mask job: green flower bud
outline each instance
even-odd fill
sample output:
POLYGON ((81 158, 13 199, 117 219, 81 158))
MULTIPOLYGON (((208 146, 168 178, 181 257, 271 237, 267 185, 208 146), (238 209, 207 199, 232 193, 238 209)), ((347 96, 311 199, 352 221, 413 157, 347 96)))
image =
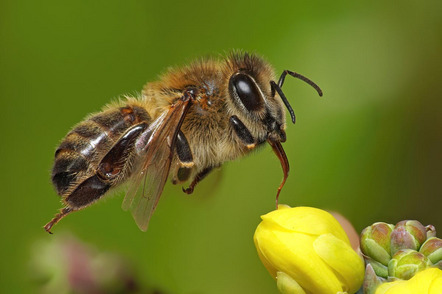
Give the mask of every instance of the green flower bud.
POLYGON ((371 265, 372 267, 372 268, 378 277, 387 278, 388 278, 388 266, 381 263, 369 257, 364 255, 364 258, 367 265, 371 265))
POLYGON ((432 237, 436 237, 436 228, 432 225, 428 225, 424 228, 426 228, 427 234, 427 239, 431 238, 432 237))
POLYGON ((438 238, 434 237, 428 239, 427 240, 421 247, 419 251, 423 254, 431 261, 433 265, 436 265, 440 267, 442 264, 442 240, 438 238))
POLYGON ((391 259, 390 250, 390 237, 394 227, 393 225, 381 222, 378 222, 364 229, 361 234, 361 251, 367 256, 385 266, 387 266, 390 259, 391 259))
POLYGON ((377 273, 375 271, 372 266, 372 264, 367 264, 365 272, 365 274, 363 286, 363 293, 368 294, 375 294, 376 289, 386 280, 383 279, 378 277, 377 273))
POLYGON ((299 294, 306 294, 306 293, 300 285, 291 277, 283 272, 277 272, 277 278, 276 276, 277 282, 277 287, 281 294, 292 294, 294 293, 299 294))
POLYGON ((427 267, 431 266, 431 263, 427 257, 423 254, 414 250, 408 249, 403 249, 396 252, 392 258, 388 265, 388 270, 389 276, 405 280, 407 280, 414 276, 416 273, 427 268, 427 267))
POLYGON ((397 223, 391 235, 391 254, 394 255, 398 251, 402 249, 409 249, 418 250, 425 241, 427 237, 427 231, 425 227, 418 221, 414 220, 405 220, 397 223))

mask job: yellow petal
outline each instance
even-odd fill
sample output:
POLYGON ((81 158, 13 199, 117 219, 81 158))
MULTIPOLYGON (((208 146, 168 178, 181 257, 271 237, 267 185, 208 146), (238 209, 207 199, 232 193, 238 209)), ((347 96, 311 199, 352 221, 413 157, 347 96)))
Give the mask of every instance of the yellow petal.
POLYGON ((277 226, 290 231, 314 235, 321 235, 327 233, 333 233, 338 238, 349 244, 350 244, 347 235, 337 220, 329 213, 320 209, 309 207, 295 207, 293 208, 286 208, 273 211, 265 215, 261 216, 264 222, 270 222, 277 226))
POLYGON ((342 288, 349 293, 356 293, 361 286, 364 278, 364 263, 361 257, 345 242, 337 238, 332 234, 325 234, 320 236, 314 241, 313 245, 316 252, 337 274, 342 283, 342 288))
POLYGON ((277 286, 279 291, 283 294, 306 294, 306 293, 299 284, 288 275, 283 272, 278 272, 277 275, 277 286))
POLYGON ((278 206, 278 210, 284 209, 291 208, 289 205, 283 204, 279 204, 278 206))
POLYGON ((442 283, 442 270, 435 268, 429 268, 418 273, 413 277, 407 283, 411 289, 414 289, 415 293, 436 294, 440 294, 442 293, 440 284, 442 283), (436 285, 439 284, 439 288, 438 285, 436 285))
POLYGON ((329 213, 319 209, 308 207, 298 207, 292 208, 285 206, 279 206, 277 210, 262 216, 262 221, 256 229, 254 239, 258 254, 265 266, 273 277, 277 279, 278 287, 288 293, 294 289, 300 288, 307 293, 323 294, 352 293, 357 291, 362 282, 364 269, 362 260, 351 247, 347 235, 337 220, 329 213))
POLYGON ((434 280, 431 284, 429 289, 429 293, 434 294, 438 293, 442 293, 442 277, 439 273, 439 277, 434 280))
POLYGON ((265 232, 263 232, 262 226, 258 226, 255 232, 254 236, 254 240, 255 246, 257 250, 258 255, 261 260, 263 264, 269 272, 272 277, 276 279, 277 273, 277 269, 275 268, 274 267, 263 253, 261 249, 261 245, 263 248, 265 245, 263 239, 265 239, 265 232))
POLYGON ((270 273, 275 277, 275 270, 284 272, 289 275, 293 279, 305 290, 312 293, 330 293, 334 294, 339 291, 343 291, 341 284, 333 271, 316 253, 313 248, 313 243, 316 237, 311 235, 295 233, 294 232, 273 230, 274 226, 273 223, 263 222, 258 227, 255 236, 255 242, 264 259, 269 264, 268 269, 271 268, 270 273))
POLYGON ((376 289, 376 294, 438 294, 442 293, 442 270, 435 268, 429 268, 416 274, 414 277, 407 281, 401 280, 396 281, 382 284, 376 289))

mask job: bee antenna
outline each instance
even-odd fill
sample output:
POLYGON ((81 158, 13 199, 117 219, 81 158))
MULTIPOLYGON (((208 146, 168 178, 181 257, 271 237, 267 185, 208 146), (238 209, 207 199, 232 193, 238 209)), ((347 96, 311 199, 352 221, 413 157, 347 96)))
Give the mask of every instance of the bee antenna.
POLYGON ((318 92, 319 96, 323 97, 323 93, 319 86, 312 81, 306 77, 298 73, 293 72, 288 70, 284 70, 279 79, 277 85, 274 81, 270 81, 271 85, 272 96, 274 96, 276 90, 283 101, 289 112, 291 116, 292 122, 295 123, 296 119, 294 112, 292 108, 284 94, 281 89, 284 83, 286 75, 288 74, 295 78, 297 78, 305 82, 311 86, 318 92))
POLYGON ((311 86, 318 92, 319 96, 323 97, 323 93, 319 86, 312 81, 306 77, 298 73, 293 72, 288 70, 285 70, 281 75, 278 82, 279 87, 282 88, 286 75, 288 74, 295 78, 297 78, 305 82, 311 86))
POLYGON ((289 112, 293 123, 297 122, 296 121, 296 117, 294 111, 291 106, 282 90, 280 86, 273 81, 271 81, 270 84, 271 84, 272 94, 273 98, 275 95, 275 90, 277 92, 287 108, 289 112))

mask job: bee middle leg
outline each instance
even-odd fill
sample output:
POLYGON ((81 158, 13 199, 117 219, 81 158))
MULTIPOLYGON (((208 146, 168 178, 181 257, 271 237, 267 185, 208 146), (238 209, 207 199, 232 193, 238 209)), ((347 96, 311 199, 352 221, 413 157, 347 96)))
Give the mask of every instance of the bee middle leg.
POLYGON ((193 157, 189 144, 185 136, 180 129, 177 134, 176 143, 176 151, 182 167, 187 167, 191 168, 194 164, 193 157))
POLYGON ((236 115, 232 115, 229 120, 235 132, 239 138, 245 145, 248 149, 253 149, 256 145, 255 141, 252 135, 245 125, 244 124, 236 115))
POLYGON ((191 183, 189 187, 185 189, 185 188, 182 189, 184 193, 188 194, 192 194, 196 185, 208 175, 213 169, 212 165, 211 167, 206 168, 197 174, 191 183))
POLYGON ((188 141, 180 129, 177 134, 175 145, 176 152, 178 159, 178 169, 175 176, 172 181, 174 185, 180 182, 184 182, 188 180, 192 172, 192 169, 194 165, 193 157, 188 141))

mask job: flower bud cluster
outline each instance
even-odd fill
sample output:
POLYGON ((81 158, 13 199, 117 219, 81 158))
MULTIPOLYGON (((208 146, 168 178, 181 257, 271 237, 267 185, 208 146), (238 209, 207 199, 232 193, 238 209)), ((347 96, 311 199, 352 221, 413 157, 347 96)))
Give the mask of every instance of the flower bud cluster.
POLYGON ((436 237, 436 229, 432 226, 423 226, 419 221, 413 220, 406 220, 398 223, 394 226, 390 224, 379 222, 372 225, 364 229, 361 234, 361 250, 364 256, 367 266, 364 288, 366 293, 374 293, 380 284, 387 281, 392 282, 412 279, 418 273, 430 268, 435 268, 435 273, 441 273, 442 265, 442 240, 436 237))

